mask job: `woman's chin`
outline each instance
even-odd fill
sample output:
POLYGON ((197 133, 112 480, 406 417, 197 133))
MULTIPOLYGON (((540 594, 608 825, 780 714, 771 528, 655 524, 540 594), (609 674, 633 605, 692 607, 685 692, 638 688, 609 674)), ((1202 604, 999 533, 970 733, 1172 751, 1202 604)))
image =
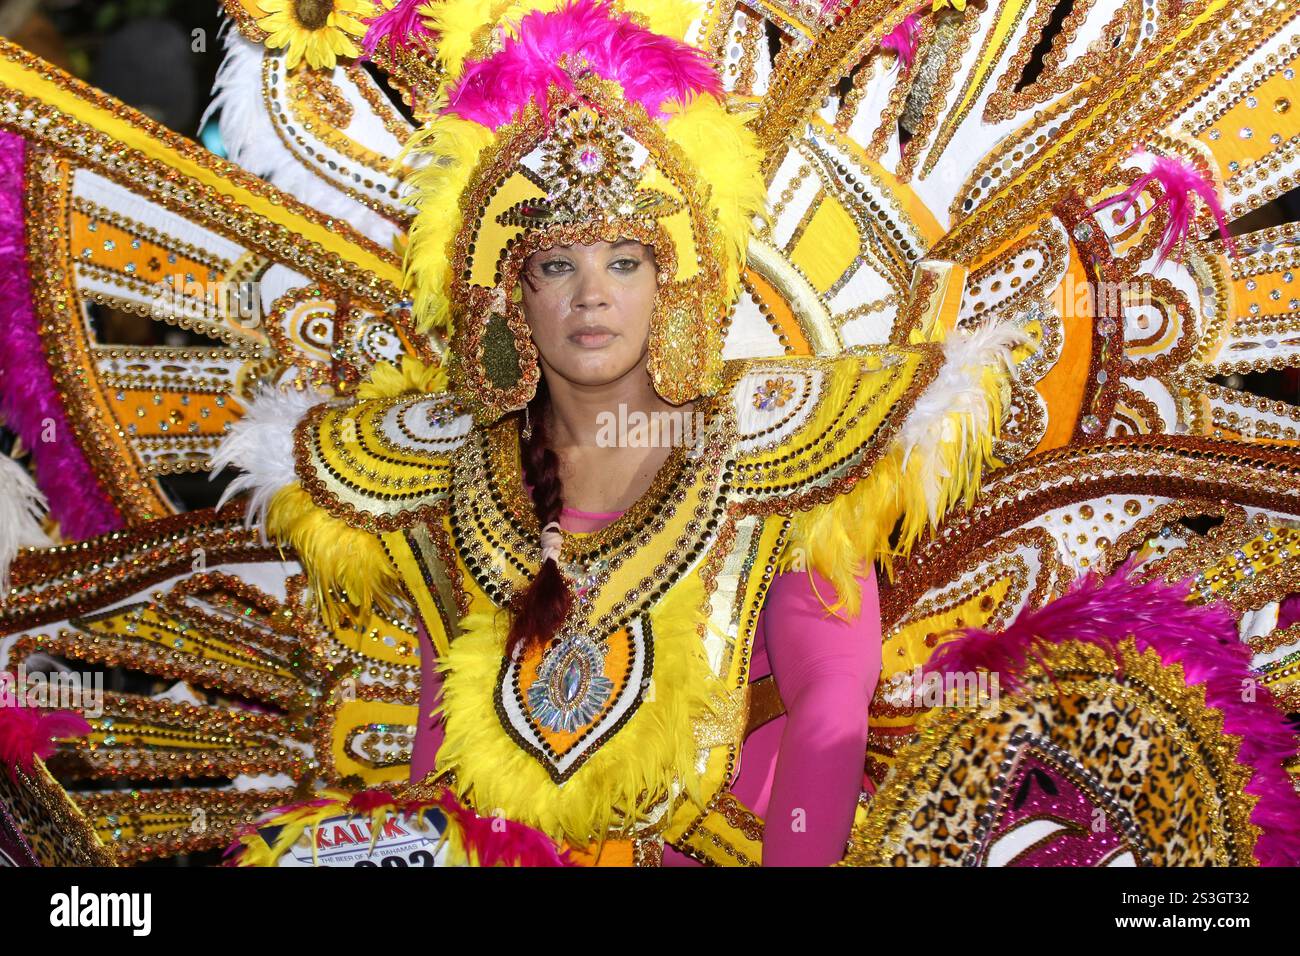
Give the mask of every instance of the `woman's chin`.
POLYGON ((624 377, 635 366, 635 357, 625 358, 604 349, 600 350, 580 350, 575 354, 568 354, 562 363, 552 363, 553 370, 559 373, 561 377, 575 385, 590 387, 596 387, 613 383, 624 377))

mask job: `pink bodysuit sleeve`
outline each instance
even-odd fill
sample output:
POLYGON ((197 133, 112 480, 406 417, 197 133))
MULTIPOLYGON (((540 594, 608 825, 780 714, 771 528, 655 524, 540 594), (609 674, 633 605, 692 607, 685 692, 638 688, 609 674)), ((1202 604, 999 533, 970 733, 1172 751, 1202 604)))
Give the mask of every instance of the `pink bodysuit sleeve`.
MULTIPOLYGON (((762 863, 766 866, 827 866, 842 859, 862 787, 869 705, 881 670, 881 629, 877 585, 874 572, 859 580, 862 590, 861 613, 851 622, 829 615, 812 588, 807 572, 778 574, 770 588, 763 611, 768 658, 787 713, 767 808, 762 863)), ((828 605, 835 604, 836 590, 826 579, 814 572, 811 577, 828 605)))
POLYGON ((430 638, 422 622, 417 622, 417 632, 420 644, 421 681, 418 722, 413 744, 409 780, 413 783, 418 783, 434 769, 437 754, 445 734, 441 719, 430 715, 439 701, 441 686, 441 676, 435 666, 435 652, 430 638))

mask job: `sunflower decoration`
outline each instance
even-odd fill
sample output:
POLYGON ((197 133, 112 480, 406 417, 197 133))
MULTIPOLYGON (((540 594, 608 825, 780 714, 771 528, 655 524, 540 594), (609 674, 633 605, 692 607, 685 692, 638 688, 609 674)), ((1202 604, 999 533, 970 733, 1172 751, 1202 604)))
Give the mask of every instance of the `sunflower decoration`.
POLYGON ((365 36, 367 25, 362 18, 373 14, 375 5, 369 0, 258 0, 253 4, 258 24, 268 35, 264 42, 269 49, 285 48, 287 67, 292 70, 305 60, 311 68, 332 70, 338 57, 357 57, 360 51, 353 39, 365 36))

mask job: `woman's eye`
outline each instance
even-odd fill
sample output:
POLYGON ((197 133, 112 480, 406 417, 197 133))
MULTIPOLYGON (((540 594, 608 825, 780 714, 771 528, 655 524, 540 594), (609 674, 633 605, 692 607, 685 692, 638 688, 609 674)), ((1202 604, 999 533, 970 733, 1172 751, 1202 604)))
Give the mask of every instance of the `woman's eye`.
POLYGON ((632 258, 623 258, 615 261, 612 265, 616 270, 624 272, 631 272, 640 266, 640 260, 632 258))
POLYGON ((542 274, 548 276, 561 274, 568 270, 569 264, 564 260, 549 260, 542 263, 539 268, 542 274))

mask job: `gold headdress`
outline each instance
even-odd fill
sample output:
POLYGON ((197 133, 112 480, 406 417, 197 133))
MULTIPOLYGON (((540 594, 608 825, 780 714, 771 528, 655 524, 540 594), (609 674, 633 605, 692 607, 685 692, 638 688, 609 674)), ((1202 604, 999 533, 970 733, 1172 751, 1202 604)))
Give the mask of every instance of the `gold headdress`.
POLYGON ((655 388, 665 399, 678 404, 719 389, 724 333, 754 215, 762 213, 765 194, 758 147, 742 119, 723 106, 719 78, 705 55, 679 40, 653 32, 632 15, 600 0, 580 0, 548 12, 536 10, 482 40, 492 51, 469 61, 450 86, 446 105, 413 140, 410 148, 431 158, 411 179, 419 211, 412 226, 406 267, 419 325, 453 330, 451 382, 468 407, 485 423, 528 403, 539 380, 538 358, 516 293, 519 268, 528 255, 555 245, 633 238, 653 248, 660 279, 651 333, 649 369, 655 388))

